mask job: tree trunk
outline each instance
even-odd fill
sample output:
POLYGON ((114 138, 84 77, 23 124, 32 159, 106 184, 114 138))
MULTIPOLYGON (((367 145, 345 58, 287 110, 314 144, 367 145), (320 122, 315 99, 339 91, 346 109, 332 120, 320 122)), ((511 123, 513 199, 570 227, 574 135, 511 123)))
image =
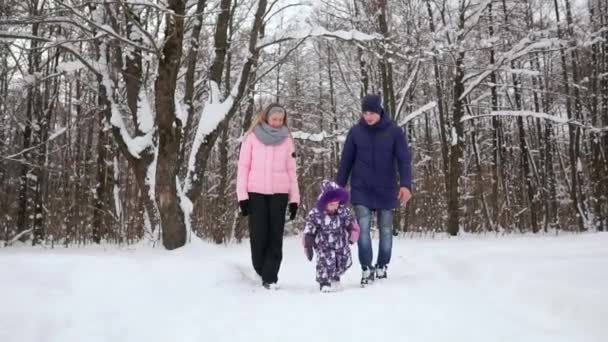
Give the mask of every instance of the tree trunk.
POLYGON ((486 230, 495 231, 495 227, 489 212, 484 193, 483 184, 483 169, 481 165, 481 160, 478 147, 476 131, 474 129, 471 133, 471 141, 475 157, 475 162, 477 170, 476 174, 478 190, 477 191, 480 198, 480 202, 482 207, 482 210, 486 224, 486 230))
MULTIPOLYGON (((32 222, 30 219, 32 206, 32 197, 29 190, 36 187, 36 182, 30 183, 30 173, 33 171, 30 165, 32 162, 32 153, 28 150, 32 145, 33 134, 32 130, 38 98, 40 100, 39 88, 38 84, 34 83, 28 88, 27 95, 26 120, 24 124, 23 135, 23 149, 28 151, 23 154, 24 163, 21 163, 19 199, 19 211, 17 223, 17 234, 30 229, 32 222)), ((40 55, 38 51, 38 41, 30 40, 31 50, 28 56, 28 73, 33 76, 39 71, 40 59, 40 55)), ((39 36, 39 23, 32 23, 32 35, 39 36)), ((34 1, 32 5, 33 12, 31 13, 33 16, 37 15, 38 2, 34 1)), ((19 241, 25 241, 28 236, 22 235, 19 241)))
MULTIPOLYGON (((383 91, 384 107, 388 112, 392 119, 396 114, 396 102, 394 92, 392 64, 389 61, 386 50, 382 52, 382 57, 379 62, 382 78, 382 87, 383 91)), ((386 39, 390 39, 387 18, 387 0, 381 0, 377 2, 379 7, 377 11, 378 15, 378 21, 380 34, 386 39)))
MULTIPOLYGON (((460 98, 464 92, 464 64, 465 52, 461 51, 457 53, 453 91, 454 95, 452 129, 452 139, 449 160, 450 161, 448 179, 448 224, 447 229, 449 234, 454 236, 458 234, 459 230, 459 220, 460 216, 459 199, 460 194, 459 187, 459 182, 462 171, 464 144, 464 131, 461 119, 464 115, 463 102, 460 98)), ((461 24, 464 24, 464 10, 462 9, 460 15, 461 24)))
MULTIPOLYGON (((578 217, 579 230, 584 230, 584 217, 582 217, 582 213, 579 209, 578 182, 577 168, 578 154, 578 134, 579 129, 573 124, 569 122, 568 127, 569 144, 570 174, 570 180, 571 184, 570 191, 570 198, 573 204, 574 214, 578 217)), ((574 120, 578 119, 577 115, 572 110, 572 104, 570 94, 569 78, 567 68, 566 52, 564 48, 560 48, 560 52, 562 67, 562 74, 564 82, 564 90, 566 98, 566 106, 567 116, 569 120, 574 120)), ((558 1, 554 0, 554 4, 557 24, 558 24, 557 34, 560 39, 563 37, 561 26, 560 14, 559 10, 558 1)))
MULTIPOLYGON (((603 169, 601 145, 601 133, 593 131, 590 133, 591 155, 591 187, 593 192, 593 196, 590 201, 593 208, 593 216, 596 222, 592 222, 598 231, 602 229, 602 203, 600 199, 603 195, 602 174, 603 169)), ((590 107, 591 125, 597 127, 602 126, 602 121, 598 109, 598 97, 601 95, 598 93, 599 83, 598 76, 601 72, 598 53, 600 42, 595 42, 591 48, 591 74, 590 78, 591 88, 591 103, 590 107)), ((596 2, 595 0, 589 0, 589 7, 591 31, 598 30, 595 17, 597 13, 596 2)), ((598 6, 600 1, 597 2, 598 6)))
POLYGON ((169 250, 181 247, 186 243, 187 232, 185 222, 185 218, 178 197, 176 179, 179 169, 177 158, 181 140, 181 122, 176 120, 175 97, 177 78, 181 59, 184 28, 185 0, 169 0, 169 9, 175 14, 166 14, 166 21, 165 34, 166 40, 163 49, 163 58, 159 61, 158 70, 158 77, 155 82, 155 103, 159 142, 157 162, 156 185, 156 195, 159 207, 162 225, 162 239, 164 247, 169 250))
MULTIPOLYGON (((449 144, 447 140, 447 130, 448 126, 445 117, 443 92, 441 84, 441 77, 438 58, 434 55, 433 58, 433 66, 435 82, 435 88, 437 99, 439 119, 439 130, 441 145, 442 160, 444 176, 444 184, 445 196, 447 199, 447 194, 449 190, 449 182, 448 178, 449 172, 449 144)), ((429 18, 429 24, 431 32, 435 33, 436 31, 433 18, 433 13, 431 8, 430 1, 426 1, 429 18)))
MULTIPOLYGON (((579 231, 584 231, 588 229, 587 226, 588 217, 586 205, 585 195, 583 191, 582 177, 583 169, 582 165, 583 161, 581 157, 581 140, 582 130, 580 126, 577 126, 575 132, 574 156, 573 159, 577 164, 572 164, 574 172, 572 177, 573 183, 573 192, 577 202, 575 207, 577 211, 579 227, 579 231)), ((578 87, 579 77, 578 64, 581 63, 578 57, 578 51, 575 47, 570 50, 571 56, 573 89, 575 101, 575 106, 574 119, 585 124, 587 120, 583 116, 582 104, 579 86, 578 87)), ((570 39, 574 39, 573 21, 571 11, 570 0, 565 0, 568 29, 570 39)))
MULTIPOLYGON (((602 183, 603 183, 603 195, 601 199, 603 203, 603 223, 601 226, 600 230, 608 231, 608 205, 605 203, 608 203, 608 149, 608 131, 603 132, 603 141, 602 145, 604 158, 603 161, 603 165, 604 169, 602 173, 604 175, 602 183)), ((602 126, 608 126, 608 77, 606 76, 602 78, 601 86, 602 104, 603 121, 602 126)), ((602 33, 603 40, 601 52, 602 67, 602 71, 604 74, 608 73, 608 30, 604 30, 603 35, 602 33)), ((598 0, 598 12, 600 12, 600 27, 605 28, 608 24, 608 3, 605 1, 602 8, 602 2, 598 0)))
MULTIPOLYGON (((184 91, 184 97, 183 101, 186 107, 187 117, 187 122, 181 122, 181 126, 184 128, 182 142, 179 153, 178 165, 183 165, 186 157, 187 150, 184 145, 190 135, 191 128, 193 127, 195 108, 195 102, 196 102, 194 94, 195 89, 196 71, 199 50, 200 46, 199 42, 200 34, 202 30, 204 9, 206 5, 206 0, 198 0, 197 3, 195 22, 193 26, 190 38, 190 43, 191 47, 186 58, 186 69, 184 91)), ((181 175, 182 178, 186 176, 185 171, 181 175)))
POLYGON ((98 121, 97 161, 96 165, 97 179, 95 189, 95 196, 92 229, 92 238, 95 243, 99 243, 103 240, 107 240, 111 222, 107 219, 110 212, 110 207, 108 206, 113 172, 112 171, 113 159, 110 153, 110 149, 111 143, 108 138, 108 134, 104 130, 104 116, 102 111, 97 115, 98 121))
MULTIPOLYGON (((357 55, 359 63, 360 77, 360 97, 362 98, 368 93, 369 85, 369 78, 367 70, 366 62, 363 54, 363 50, 361 47, 357 47, 357 55)), ((353 0, 353 3, 355 11, 355 17, 359 17, 360 13, 359 7, 357 4, 357 0, 353 0)))
MULTIPOLYGON (((497 116, 493 116, 492 119, 493 134, 492 143, 492 155, 493 159, 492 176, 492 210, 496 220, 499 221, 499 189, 500 179, 502 179, 501 165, 502 161, 501 134, 501 125, 500 120, 497 116)), ((491 111, 498 111, 498 95, 496 86, 497 82, 496 72, 492 72, 490 75, 490 80, 491 84, 490 88, 491 92, 491 111)), ((488 6, 490 26, 489 24, 489 30, 490 38, 494 37, 494 29, 492 9, 492 2, 488 6)), ((493 46, 490 50, 490 65, 495 65, 495 52, 493 46)))

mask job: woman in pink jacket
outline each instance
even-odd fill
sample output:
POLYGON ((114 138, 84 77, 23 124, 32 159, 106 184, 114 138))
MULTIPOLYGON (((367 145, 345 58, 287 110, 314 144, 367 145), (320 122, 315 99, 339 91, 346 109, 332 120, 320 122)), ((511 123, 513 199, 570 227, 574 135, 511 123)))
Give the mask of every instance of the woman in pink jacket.
POLYGON ((296 166, 294 142, 287 126, 287 115, 285 109, 277 104, 271 104, 260 114, 250 130, 245 134, 241 147, 237 172, 237 195, 242 215, 249 216, 249 230, 252 261, 255 271, 261 276, 263 286, 268 289, 277 289, 278 274, 282 258, 282 246, 286 212, 288 202, 291 221, 295 218, 300 200, 296 171, 296 166))

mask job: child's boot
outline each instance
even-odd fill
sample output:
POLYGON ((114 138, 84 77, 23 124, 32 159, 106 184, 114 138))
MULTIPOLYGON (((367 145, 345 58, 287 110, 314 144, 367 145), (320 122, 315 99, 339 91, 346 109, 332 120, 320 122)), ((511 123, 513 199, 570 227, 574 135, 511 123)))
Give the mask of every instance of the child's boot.
POLYGON ((333 291, 340 291, 342 288, 339 276, 338 278, 335 279, 331 281, 331 285, 330 283, 331 289, 333 291))
POLYGON ((325 293, 330 292, 331 292, 331 284, 323 283, 321 283, 320 286, 320 291, 325 293))

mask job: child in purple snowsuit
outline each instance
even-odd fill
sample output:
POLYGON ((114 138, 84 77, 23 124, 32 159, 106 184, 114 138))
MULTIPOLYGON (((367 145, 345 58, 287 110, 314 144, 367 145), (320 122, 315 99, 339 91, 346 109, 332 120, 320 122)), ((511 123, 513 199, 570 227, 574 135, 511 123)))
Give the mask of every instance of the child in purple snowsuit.
POLYGON ((357 241, 359 234, 359 227, 346 205, 350 196, 347 190, 330 181, 325 180, 322 184, 321 191, 315 207, 311 209, 306 218, 303 239, 307 259, 312 261, 313 249, 317 256, 316 279, 320 286, 320 291, 327 292, 339 289, 340 283, 340 277, 352 264, 351 254, 349 245, 357 241))

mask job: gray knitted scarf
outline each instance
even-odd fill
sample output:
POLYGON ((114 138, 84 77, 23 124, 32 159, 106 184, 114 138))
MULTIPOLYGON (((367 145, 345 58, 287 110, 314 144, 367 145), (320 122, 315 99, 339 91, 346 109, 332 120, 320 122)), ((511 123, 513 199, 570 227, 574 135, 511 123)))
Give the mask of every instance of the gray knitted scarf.
POLYGON ((253 131, 256 136, 263 144, 273 146, 279 145, 289 136, 289 132, 286 126, 283 126, 279 128, 275 128, 263 122, 256 126, 253 131))

